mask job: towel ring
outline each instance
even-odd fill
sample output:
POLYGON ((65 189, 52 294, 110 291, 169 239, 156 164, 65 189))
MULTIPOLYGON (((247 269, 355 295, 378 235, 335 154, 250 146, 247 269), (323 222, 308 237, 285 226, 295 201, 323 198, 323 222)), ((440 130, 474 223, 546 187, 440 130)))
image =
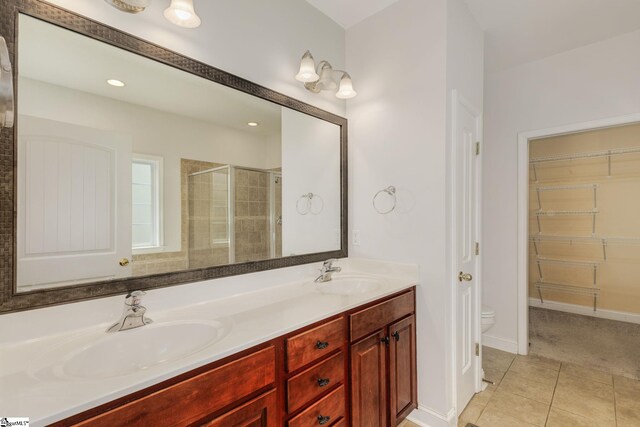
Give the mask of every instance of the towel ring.
POLYGON ((324 202, 322 198, 318 195, 316 194, 310 193, 311 195, 309 198, 309 212, 314 215, 318 215, 323 211, 324 207, 324 202), (314 209, 314 205, 318 205, 319 204, 319 209, 314 209), (314 203, 314 200, 318 200, 320 202, 318 203, 314 203))
POLYGON ((296 211, 301 215, 306 215, 310 212, 311 208, 311 200, 313 196, 313 193, 308 193, 303 195, 297 200, 296 205, 296 211), (304 201, 307 203, 301 206, 301 202, 302 202, 304 201))
POLYGON ((395 209, 397 201, 396 193, 396 189, 394 186, 390 186, 377 192, 374 196, 372 200, 373 206, 376 211, 381 214, 387 214, 391 212, 395 209), (386 194, 392 198, 393 202, 391 207, 387 210, 380 210, 376 204, 376 202, 381 194, 386 194))

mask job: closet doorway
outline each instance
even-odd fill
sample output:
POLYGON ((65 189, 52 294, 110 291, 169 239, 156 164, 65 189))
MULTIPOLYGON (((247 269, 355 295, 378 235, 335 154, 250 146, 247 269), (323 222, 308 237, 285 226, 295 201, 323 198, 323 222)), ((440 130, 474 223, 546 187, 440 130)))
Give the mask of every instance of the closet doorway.
POLYGON ((528 176, 523 200, 524 182, 520 183, 521 209, 524 201, 528 207, 520 211, 521 223, 526 229, 526 242, 521 242, 520 329, 528 334, 519 337, 521 354, 528 353, 640 380, 640 121, 623 119, 616 123, 611 121, 600 126, 580 127, 521 137, 521 149, 525 148, 528 176), (523 284, 522 266, 526 272, 523 284))

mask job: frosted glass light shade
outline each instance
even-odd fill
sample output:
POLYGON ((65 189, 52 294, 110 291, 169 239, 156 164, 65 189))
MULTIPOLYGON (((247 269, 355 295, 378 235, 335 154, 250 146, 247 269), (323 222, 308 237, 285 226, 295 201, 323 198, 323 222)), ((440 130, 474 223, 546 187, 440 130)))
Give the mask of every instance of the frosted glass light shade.
POLYGON ((335 90, 338 86, 336 82, 333 77, 334 72, 332 68, 329 64, 325 64, 321 69, 319 79, 317 84, 317 88, 321 90, 335 90))
POLYGON ((164 17, 175 25, 186 28, 195 28, 201 25, 201 20, 196 13, 194 9, 193 0, 171 0, 171 4, 164 12, 164 17))
POLYGON ((353 88, 352 81, 349 75, 345 73, 341 79, 339 88, 335 96, 340 99, 348 99, 353 98, 358 94, 353 88))
POLYGON ((299 71, 295 78, 299 81, 305 83, 318 81, 319 77, 315 70, 315 63, 314 59, 308 50, 303 56, 301 62, 299 71))

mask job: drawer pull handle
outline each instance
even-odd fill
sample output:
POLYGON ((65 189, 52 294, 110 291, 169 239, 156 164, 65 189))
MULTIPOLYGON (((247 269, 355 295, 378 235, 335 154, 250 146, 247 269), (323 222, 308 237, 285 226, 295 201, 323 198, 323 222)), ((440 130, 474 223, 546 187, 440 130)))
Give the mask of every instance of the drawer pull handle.
POLYGON ((397 343, 400 339, 400 336, 398 331, 396 331, 392 334, 392 335, 395 339, 397 343))
POLYGON ((317 419, 318 419, 318 424, 322 425, 327 424, 330 420, 330 416, 325 416, 319 415, 317 419))
POLYGON ((381 339, 381 343, 383 343, 388 346, 390 342, 390 338, 387 336, 381 339))
POLYGON ((315 344, 316 349, 321 349, 319 350, 326 349, 329 345, 329 343, 327 342, 317 341, 316 346, 315 344))
POLYGON ((330 379, 328 378, 319 378, 317 381, 319 387, 323 387, 327 386, 330 382, 330 379))

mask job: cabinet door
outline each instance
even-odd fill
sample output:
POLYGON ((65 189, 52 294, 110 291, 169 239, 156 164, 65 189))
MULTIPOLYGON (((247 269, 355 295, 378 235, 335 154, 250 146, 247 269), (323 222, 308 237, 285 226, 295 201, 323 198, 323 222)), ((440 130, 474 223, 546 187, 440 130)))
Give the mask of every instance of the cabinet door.
POLYGON ((416 345, 415 316, 412 315, 389 326, 390 341, 389 354, 390 411, 391 425, 395 426, 398 422, 406 417, 417 405, 416 345))
POLYGON ((272 390, 245 404, 209 422, 202 425, 202 427, 276 427, 277 423, 276 414, 276 391, 272 390))
POLYGON ((365 338, 351 346, 351 365, 352 427, 385 427, 387 423, 387 408, 386 375, 387 351, 385 341, 387 331, 383 329, 365 338))

